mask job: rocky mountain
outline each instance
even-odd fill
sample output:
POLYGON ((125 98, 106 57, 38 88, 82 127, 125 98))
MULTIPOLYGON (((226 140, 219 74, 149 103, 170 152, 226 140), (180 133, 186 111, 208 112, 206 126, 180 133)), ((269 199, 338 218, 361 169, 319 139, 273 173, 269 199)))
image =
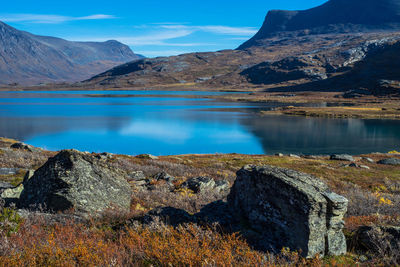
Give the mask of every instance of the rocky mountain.
POLYGON ((248 41, 241 45, 239 49, 244 49, 256 45, 263 45, 263 39, 290 32, 294 35, 303 35, 314 34, 331 33, 362 32, 376 30, 398 30, 400 27, 400 0, 331 0, 320 6, 310 9, 302 11, 296 11, 274 10, 268 12, 264 24, 256 35, 248 41))
POLYGON ((305 90, 344 91, 365 89, 367 93, 373 93, 398 91, 395 86, 400 79, 396 75, 400 70, 400 66, 388 56, 377 59, 378 55, 390 54, 400 39, 400 0, 365 1, 357 0, 331 0, 316 8, 303 11, 270 11, 260 31, 252 38, 237 49, 206 53, 195 53, 176 56, 141 60, 124 64, 96 76, 80 84, 80 86, 95 87, 177 87, 188 86, 208 89, 215 88, 278 91, 305 90), (379 61, 379 65, 390 71, 391 75, 381 71, 375 71, 374 63, 365 63, 379 61), (370 69, 362 72, 358 70, 364 63, 370 69), (382 87, 376 85, 388 80, 382 87), (362 75, 367 75, 365 80, 362 75))
POLYGON ((100 43, 92 42, 73 42, 64 40, 59 38, 34 35, 30 33, 18 30, 4 23, 0 22, 0 84, 7 84, 16 83, 24 85, 53 82, 72 82, 86 79, 96 74, 126 62, 142 58, 133 53, 129 47, 116 41, 109 41, 100 43))

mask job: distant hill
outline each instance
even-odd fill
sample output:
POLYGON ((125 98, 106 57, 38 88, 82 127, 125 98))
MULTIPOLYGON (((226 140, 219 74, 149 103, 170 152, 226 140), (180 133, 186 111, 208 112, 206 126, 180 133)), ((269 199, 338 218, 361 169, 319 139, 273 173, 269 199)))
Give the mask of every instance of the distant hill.
POLYGON ((12 84, 17 83, 23 85, 32 85, 41 83, 58 82, 73 82, 83 80, 120 64, 138 59, 142 57, 133 53, 129 47, 116 41, 96 42, 73 42, 64 40, 59 38, 34 35, 30 33, 18 30, 0 21, 0 84, 12 84))
POLYGON ((238 48, 245 49, 252 46, 263 45, 263 40, 284 33, 292 32, 292 34, 302 35, 332 33, 349 33, 382 30, 400 30, 400 0, 331 0, 322 5, 308 10, 300 11, 272 10, 267 15, 264 24, 256 35, 238 48))

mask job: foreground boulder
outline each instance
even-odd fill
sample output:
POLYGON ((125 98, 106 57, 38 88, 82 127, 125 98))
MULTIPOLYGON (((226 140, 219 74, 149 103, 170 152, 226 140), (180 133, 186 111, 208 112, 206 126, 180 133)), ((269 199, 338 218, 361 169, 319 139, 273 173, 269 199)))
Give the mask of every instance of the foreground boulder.
POLYGON ((77 213, 82 213, 97 214, 110 209, 117 209, 121 211, 129 211, 131 196, 131 189, 129 184, 122 173, 110 167, 92 155, 72 150, 64 150, 49 160, 40 168, 33 175, 25 184, 19 200, 19 206, 22 208, 42 208, 46 210, 56 212, 61 211, 72 210, 77 213))
POLYGON ((268 166, 259 167, 253 166, 246 166, 237 172, 237 179, 228 197, 228 202, 232 209, 234 214, 238 215, 252 230, 257 232, 261 241, 260 248, 268 250, 279 250, 284 247, 288 247, 292 250, 300 250, 305 257, 312 257, 316 255, 338 255, 346 253, 346 242, 342 229, 344 225, 343 217, 347 210, 347 199, 330 191, 325 183, 312 176, 292 170, 268 166))

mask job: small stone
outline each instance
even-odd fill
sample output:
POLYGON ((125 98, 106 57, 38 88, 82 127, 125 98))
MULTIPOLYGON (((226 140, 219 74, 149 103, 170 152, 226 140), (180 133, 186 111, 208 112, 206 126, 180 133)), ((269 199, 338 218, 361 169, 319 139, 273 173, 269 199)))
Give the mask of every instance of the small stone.
POLYGON ((148 159, 157 160, 158 158, 159 157, 149 154, 140 154, 142 155, 137 155, 136 158, 144 159, 148 159))
POLYGON ((0 168, 0 175, 13 175, 17 174, 18 170, 17 168, 0 168))
POLYGON ((400 159, 396 158, 387 158, 389 159, 385 159, 378 161, 378 164, 389 165, 400 165, 400 159))
POLYGON ((302 158, 309 159, 318 159, 318 157, 313 155, 305 155, 303 156, 302 157, 302 158))
POLYGON ((226 191, 229 190, 229 182, 225 180, 219 180, 215 182, 215 190, 219 191, 220 192, 226 191))
POLYGON ((146 180, 146 176, 144 175, 143 171, 133 171, 129 173, 128 181, 141 181, 146 180))
POLYGON ((19 199, 21 194, 24 189, 24 188, 23 184, 20 184, 19 186, 12 188, 5 189, 1 194, 1 198, 6 199, 19 199))
POLYGON ((114 155, 111 153, 104 152, 100 154, 99 154, 96 156, 97 158, 105 160, 112 159, 114 155))
POLYGON ((281 153, 276 153, 275 156, 281 157, 285 156, 281 153))
POLYGON ((351 155, 343 154, 335 154, 330 156, 330 160, 348 161, 354 161, 354 159, 351 155))
POLYGON ((167 173, 165 172, 160 172, 162 173, 158 173, 152 177, 158 181, 163 180, 169 182, 171 182, 175 180, 175 178, 167 173))
POLYGON ((365 165, 359 165, 359 167, 363 169, 370 170, 370 167, 365 165))
POLYGON ((216 185, 215 181, 211 178, 207 177, 195 177, 197 178, 192 178, 183 183, 182 186, 183 188, 187 188, 191 190, 196 193, 199 193, 208 190, 212 190, 216 185))
POLYGON ((374 163, 376 162, 372 159, 367 157, 363 157, 362 159, 370 163, 374 163))

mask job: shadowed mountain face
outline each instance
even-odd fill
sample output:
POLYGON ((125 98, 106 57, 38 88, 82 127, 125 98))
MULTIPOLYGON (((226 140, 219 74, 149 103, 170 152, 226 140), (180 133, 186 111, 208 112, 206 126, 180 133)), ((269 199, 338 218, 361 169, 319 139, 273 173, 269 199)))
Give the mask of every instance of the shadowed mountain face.
POLYGON ((0 22, 0 84, 18 83, 24 85, 29 85, 50 82, 70 82, 82 80, 120 64, 140 58, 140 56, 134 54, 129 47, 116 41, 109 41, 100 43, 90 42, 71 42, 59 38, 39 36, 18 30, 4 23, 0 22))
POLYGON ((254 37, 242 45, 239 49, 243 49, 258 45, 263 45, 262 40, 283 32, 294 31, 301 31, 296 34, 308 34, 358 32, 373 30, 381 30, 400 29, 400 0, 331 0, 326 3, 318 7, 302 11, 294 11, 274 10, 269 12, 261 29, 254 37))

